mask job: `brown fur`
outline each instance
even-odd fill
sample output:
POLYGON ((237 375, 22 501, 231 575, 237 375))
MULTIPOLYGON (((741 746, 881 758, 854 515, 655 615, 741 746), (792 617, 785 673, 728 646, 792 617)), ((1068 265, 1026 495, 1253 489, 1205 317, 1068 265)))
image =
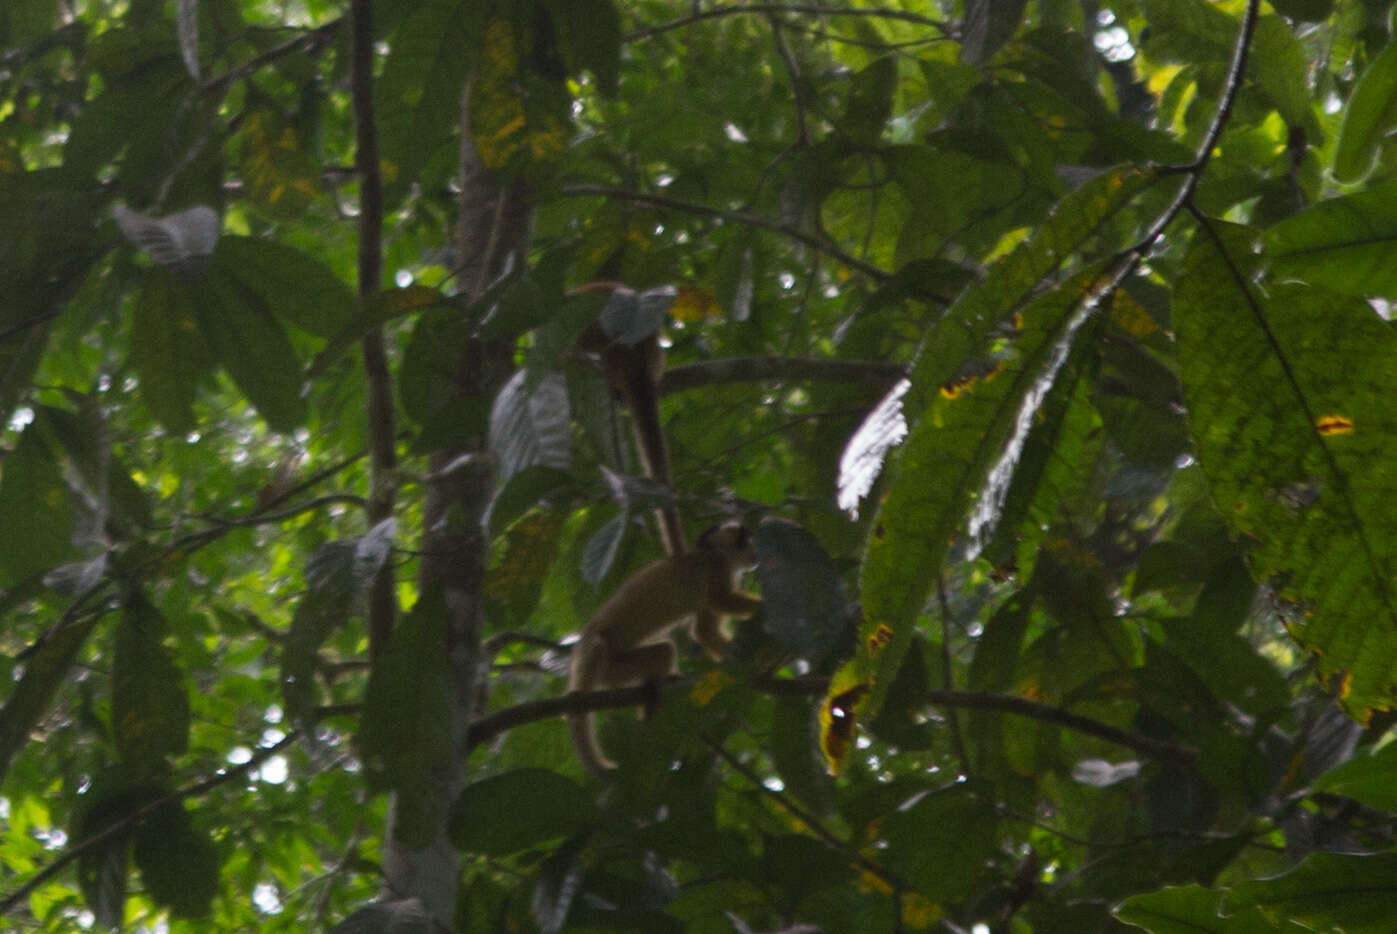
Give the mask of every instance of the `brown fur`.
MULTIPOLYGON (((761 598, 737 588, 741 575, 756 564, 748 531, 738 523, 728 523, 705 531, 692 552, 657 560, 634 573, 602 605, 584 627, 574 651, 568 689, 574 692, 657 680, 674 671, 677 652, 667 632, 673 625, 691 617, 690 633, 711 658, 720 659, 730 638, 724 626, 729 615, 748 616, 761 607, 761 598)), ((615 767, 600 749, 591 714, 570 714, 568 718, 573 741, 585 766, 600 776, 615 767)))

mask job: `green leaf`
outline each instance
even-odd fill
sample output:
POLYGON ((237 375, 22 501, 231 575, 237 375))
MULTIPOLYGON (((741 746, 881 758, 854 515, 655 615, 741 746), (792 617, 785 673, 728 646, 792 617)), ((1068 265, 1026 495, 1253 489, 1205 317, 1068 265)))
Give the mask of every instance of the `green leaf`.
POLYGON ((1238 555, 1226 560, 1212 571, 1203 588, 1194 607, 1193 620, 1199 627, 1218 634, 1235 633, 1247 619, 1256 596, 1257 586, 1245 561, 1238 555))
POLYGON ((1316 853, 1311 855, 1295 870, 1272 879, 1241 883, 1232 887, 1224 897, 1224 910, 1239 910, 1255 906, 1269 916, 1297 921, 1314 930, 1340 929, 1347 934, 1384 934, 1391 930, 1392 906, 1397 898, 1397 854, 1388 853, 1360 856, 1316 853))
POLYGON ((529 618, 540 601, 563 539, 565 517, 562 510, 544 508, 529 512, 512 524, 504 534, 504 548, 488 569, 483 594, 486 601, 487 617, 497 629, 526 629, 529 618))
POLYGON ((54 26, 57 10, 48 0, 11 0, 0 13, 0 44, 8 48, 17 48, 28 45, 31 41, 47 33, 54 26))
POLYGON ((173 433, 182 434, 196 426, 193 404, 199 380, 214 364, 208 345, 199 332, 199 323, 189 285, 165 269, 153 268, 148 273, 133 312, 131 340, 131 363, 138 377, 141 399, 160 423, 173 433))
MULTIPOLYGON (((401 288, 387 289, 364 300, 349 316, 326 346, 318 352, 306 374, 312 381, 322 377, 339 358, 359 343, 366 334, 399 317, 415 314, 446 305, 448 301, 439 290, 417 284, 401 288)), ((454 316, 460 320, 459 310, 454 316)), ((464 323, 460 328, 464 335, 464 323)))
POLYGON ((1334 157, 1334 174, 1342 182, 1355 182, 1364 177, 1373 167, 1382 139, 1397 123, 1397 45, 1389 44, 1365 70, 1347 104, 1334 157))
POLYGON ((72 553, 73 509, 63 477, 58 454, 40 423, 36 422, 26 427, 14 447, 5 457, 0 475, 0 516, 4 517, 6 534, 0 537, 0 568, 4 573, 3 584, 7 586, 60 563, 72 553))
POLYGON ((577 487, 577 479, 571 472, 543 464, 537 464, 526 468, 511 477, 492 502, 489 517, 489 534, 492 539, 498 537, 516 520, 541 500, 565 498, 577 487))
POLYGON ((440 777, 449 773, 453 754, 452 726, 456 713, 451 697, 451 680, 446 649, 446 603, 440 590, 425 592, 411 612, 396 626, 372 669, 367 686, 358 740, 367 779, 371 789, 397 791, 398 839, 421 848, 431 841, 439 826, 446 803, 441 800, 440 777))
POLYGON ((854 74, 843 116, 839 121, 840 128, 861 143, 872 144, 878 141, 892 112, 893 98, 897 88, 897 57, 886 55, 854 74))
POLYGON ((354 572, 356 549, 354 541, 333 541, 320 546, 310 559, 305 574, 306 590, 296 607, 284 645, 281 666, 282 693, 288 715, 293 723, 299 723, 310 714, 319 697, 316 676, 319 663, 318 650, 332 633, 347 622, 362 591, 354 572))
MULTIPOLYGON (((931 333, 925 345, 928 349, 916 364, 904 407, 916 421, 898 454, 897 467, 875 518, 861 574, 864 620, 852 669, 873 683, 859 714, 877 711, 886 685, 896 672, 916 618, 927 601, 952 537, 960 532, 973 505, 983 504, 971 522, 970 535, 981 548, 1001 517, 999 495, 1006 495, 1017 461, 1012 459, 997 473, 998 493, 985 488, 1018 425, 1028 427, 1021 414, 1025 406, 1036 412, 1078 334, 1100 265, 1079 275, 1022 311, 1016 334, 989 358, 967 352, 964 342, 975 328, 987 332, 988 310, 970 297, 994 293, 992 283, 968 293, 931 333), (907 401, 913 397, 928 404, 920 411, 907 401), (951 367, 969 359, 958 375, 951 367)), ((1003 320, 1013 309, 1007 308, 993 318, 1003 320)))
POLYGON ((366 535, 322 544, 309 559, 304 573, 305 591, 297 606, 285 641, 282 660, 282 690, 287 712, 293 723, 304 724, 319 696, 316 681, 320 660, 317 653, 327 639, 357 613, 360 600, 388 558, 397 524, 391 518, 379 522, 366 535))
POLYGON ((773 700, 774 706, 770 753, 777 773, 788 791, 803 802, 824 809, 832 799, 833 783, 826 774, 818 753, 818 735, 808 698, 778 697, 773 700))
MULTIPOLYGON (((979 158, 959 151, 938 149, 921 145, 900 145, 888 149, 885 154, 889 169, 910 203, 919 233, 939 238, 951 235, 965 226, 971 218, 978 218, 1023 197, 1026 182, 1023 173, 1015 166, 979 158)), ((903 257, 907 263, 900 275, 912 290, 930 275, 947 271, 950 288, 940 293, 948 297, 956 295, 954 270, 938 270, 920 249, 903 257)), ((908 253, 907 235, 904 231, 900 255, 908 253)))
POLYGON ((934 901, 950 900, 968 889, 981 872, 984 861, 990 858, 997 848, 997 822, 992 801, 985 788, 959 784, 927 794, 910 806, 900 807, 883 822, 882 830, 886 842, 886 865, 905 878, 924 896, 934 901))
POLYGON ((502 289, 487 318, 481 324, 478 335, 483 338, 501 340, 512 340, 546 320, 551 310, 546 303, 543 290, 533 278, 525 275, 509 281, 506 287, 502 289))
POLYGON ((225 270, 211 269, 208 275, 191 284, 195 317, 199 325, 199 332, 232 378, 273 430, 289 433, 306 421, 306 405, 302 394, 302 366, 282 326, 273 316, 265 300, 247 289, 225 270))
MULTIPOLYGON (((1271 259, 1271 278, 1278 279, 1294 278, 1344 294, 1362 297, 1397 294, 1397 181, 1351 195, 1329 199, 1268 229, 1265 239, 1266 255, 1271 259)), ((1397 64, 1394 64, 1394 84, 1397 88, 1397 64)))
POLYGON ((1160 46, 1168 52, 1162 58, 1189 62, 1226 61, 1238 31, 1238 21, 1224 12, 1201 0, 1145 0, 1141 10, 1152 29, 1146 43, 1156 55, 1160 46))
POLYGON ((34 727, 47 712, 56 690, 67 681, 74 660, 101 617, 96 614, 86 614, 56 628, 46 636, 26 659, 22 676, 10 690, 0 711, 0 782, 2 782, 14 756, 27 742, 34 727))
MULTIPOLYGON (((1070 333, 1094 276, 1087 271, 1025 308, 1042 282, 1156 180, 1154 174, 1124 169, 1103 173, 1066 199, 1029 240, 993 266, 982 285, 966 292, 922 341, 909 380, 892 391, 906 393, 900 408, 917 420, 898 455, 896 473, 874 521, 860 577, 864 616, 856 653, 832 683, 830 696, 856 697, 860 716, 875 714, 909 644, 914 621, 928 597, 947 549, 998 458, 1029 392, 1048 390, 1063 360, 1053 355, 1071 351, 1070 333), (996 326, 1018 332, 995 359, 986 356, 996 326), (1046 370, 1050 375, 1047 386, 1039 385, 1046 370)), ((990 509, 985 518, 998 519, 1000 504, 990 509)), ((1013 463, 1001 482, 1012 480, 1013 463)))
POLYGON ((807 530, 789 521, 771 518, 762 521, 752 539, 758 560, 757 575, 761 585, 764 606, 763 627, 787 649, 807 659, 816 666, 846 638, 846 599, 834 564, 818 540, 807 530))
POLYGON ((322 262, 302 251, 271 240, 247 237, 223 236, 213 257, 212 269, 239 283, 250 293, 261 299, 272 314, 306 332, 325 338, 335 337, 358 308, 357 300, 349 288, 322 262))
POLYGON ((1397 495, 1397 483, 1387 466, 1397 460, 1397 414, 1391 404, 1397 385, 1391 362, 1397 352, 1397 337, 1365 302, 1294 284, 1273 286, 1264 293, 1251 282, 1255 260, 1248 231, 1227 228, 1219 239, 1201 233, 1188 254, 1176 293, 1173 316, 1194 446, 1217 506, 1235 534, 1254 542, 1248 562, 1259 579, 1269 582, 1300 643, 1317 653, 1322 672, 1345 675, 1340 689, 1351 712, 1392 703, 1397 652, 1397 604, 1390 583, 1397 571, 1397 517, 1389 507, 1397 495))
POLYGON ((212 840, 195 829, 183 804, 176 799, 159 808, 142 822, 135 832, 132 853, 148 894, 157 903, 168 908, 175 917, 204 918, 210 913, 219 882, 219 863, 218 852, 212 840))
POLYGON ((462 88, 478 57, 486 5, 462 0, 427 0, 417 4, 391 37, 389 55, 375 87, 375 112, 378 117, 381 167, 388 201, 394 202, 409 190, 434 152, 449 146, 459 116, 462 88))
POLYGON ((452 808, 449 830, 452 841, 463 851, 498 856, 507 855, 576 833, 594 819, 595 807, 591 796, 578 782, 546 769, 526 768, 495 775, 466 787, 452 808))
POLYGON ((419 424, 428 424, 442 407, 456 407, 452 387, 459 361, 459 349, 468 336, 468 327, 458 309, 443 307, 429 310, 419 316, 404 351, 399 376, 400 393, 404 410, 411 419, 419 424))
POLYGON ((1275 934, 1280 931, 1302 934, 1306 929, 1288 920, 1275 923, 1258 909, 1253 908, 1225 917, 1221 916, 1222 892, 1196 885, 1165 888, 1155 892, 1132 896, 1114 910, 1114 915, 1120 920, 1142 928, 1154 934, 1275 934))
POLYGON ((1291 19, 1308 22, 1318 22, 1328 19, 1334 8, 1334 0, 1278 0, 1273 5, 1278 12, 1291 19))
POLYGON ((181 103, 191 88, 191 80, 177 54, 169 30, 164 30, 172 42, 155 56, 141 53, 128 57, 127 62, 149 59, 144 65, 120 76, 112 76, 99 97, 82 108, 64 151, 64 167, 84 175, 92 175, 119 159, 121 190, 131 203, 139 203, 150 197, 168 165, 170 143, 179 136, 181 103))
POLYGON ((547 0, 560 41, 569 54, 570 70, 590 69, 596 79, 598 89, 605 96, 612 97, 617 93, 619 85, 619 71, 622 40, 621 22, 613 0, 547 0))
POLYGON ((1314 783, 1315 790, 1328 792, 1352 798, 1369 807, 1387 811, 1397 811, 1397 743, 1389 743, 1375 752, 1355 757, 1320 776, 1314 783))
POLYGON ((84 399, 81 413, 50 406, 35 407, 35 417, 67 455, 86 487, 85 493, 97 498, 105 496, 107 501, 102 505, 111 517, 132 526, 148 526, 151 521, 151 507, 143 491, 135 482, 120 460, 109 450, 104 450, 102 415, 92 410, 92 399, 84 399))
MULTIPOLYGON (((168 793, 167 787, 144 781, 119 767, 105 770, 94 776, 74 815, 73 839, 84 840, 97 836, 168 793)), ((108 837, 101 844, 82 848, 78 860, 78 882, 88 906, 101 922, 111 927, 118 927, 123 919, 131 836, 129 828, 108 837)))
POLYGON ((1304 128, 1310 142, 1317 145, 1323 142, 1324 134, 1317 117, 1308 83, 1311 60, 1290 25, 1274 14, 1259 17, 1254 35, 1248 70, 1290 128, 1304 128))
POLYGON ((970 64, 981 64, 1007 43, 1021 23, 1027 4, 1026 0, 967 0, 963 32, 962 60, 970 64))
POLYGON ((139 594, 128 603, 116 632, 113 666, 112 729, 118 754, 124 765, 145 774, 160 775, 168 768, 167 758, 181 754, 188 749, 190 722, 190 701, 183 673, 164 644, 168 626, 158 610, 139 594))

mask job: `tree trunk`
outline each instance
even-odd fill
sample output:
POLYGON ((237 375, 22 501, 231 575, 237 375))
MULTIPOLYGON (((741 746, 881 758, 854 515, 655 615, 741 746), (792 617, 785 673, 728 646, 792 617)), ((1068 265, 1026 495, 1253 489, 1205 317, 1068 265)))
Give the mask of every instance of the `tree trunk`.
MULTIPOLYGON (((423 507, 424 532, 419 583, 422 593, 440 587, 446 596, 448 647, 453 683, 453 719, 455 754, 452 768, 439 785, 443 816, 466 782, 466 734, 473 712, 483 707, 485 686, 480 648, 483 627, 481 589, 489 547, 481 523, 494 486, 486 438, 481 436, 462 449, 438 450, 429 457, 429 481, 423 507)), ((470 132, 470 83, 462 93, 460 165, 461 192, 455 234, 456 278, 460 291, 475 300, 493 280, 525 262, 531 233, 532 199, 524 179, 502 184, 483 166, 470 132)), ((453 930, 459 861, 443 827, 431 847, 415 851, 392 838, 394 806, 390 809, 384 856, 385 884, 392 898, 417 898, 438 926, 453 930)), ((511 371, 510 345, 467 338, 460 350, 452 393, 460 397, 493 397, 511 371)))

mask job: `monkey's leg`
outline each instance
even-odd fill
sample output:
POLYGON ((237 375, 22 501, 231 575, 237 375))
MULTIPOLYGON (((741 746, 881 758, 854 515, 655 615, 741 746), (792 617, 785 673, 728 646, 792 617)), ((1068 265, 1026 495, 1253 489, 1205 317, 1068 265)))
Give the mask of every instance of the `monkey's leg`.
POLYGON ((675 669, 676 657, 676 646, 668 638, 660 642, 647 644, 613 653, 606 659, 606 679, 609 684, 619 685, 639 682, 646 690, 646 697, 642 706, 642 717, 648 721, 658 707, 660 698, 659 681, 675 669))

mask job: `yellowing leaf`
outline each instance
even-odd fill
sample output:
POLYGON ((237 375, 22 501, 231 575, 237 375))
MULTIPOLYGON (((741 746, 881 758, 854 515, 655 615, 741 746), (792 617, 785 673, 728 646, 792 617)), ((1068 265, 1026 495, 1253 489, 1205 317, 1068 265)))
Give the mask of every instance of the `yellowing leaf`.
POLYGON ((681 287, 670 311, 671 316, 677 321, 685 323, 695 323, 705 319, 717 317, 721 311, 719 304, 710 290, 694 287, 681 287))

